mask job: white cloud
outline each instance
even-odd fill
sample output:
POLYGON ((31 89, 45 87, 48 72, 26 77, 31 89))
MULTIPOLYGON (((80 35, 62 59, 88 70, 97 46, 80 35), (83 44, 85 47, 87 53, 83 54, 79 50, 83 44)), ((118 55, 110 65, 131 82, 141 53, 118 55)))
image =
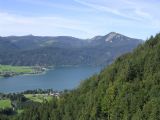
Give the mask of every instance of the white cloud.
MULTIPOLYGON (((102 0, 95 1, 87 0, 73 0, 76 2, 84 5, 91 8, 101 11, 105 12, 110 13, 119 17, 121 17, 127 20, 127 19, 140 21, 147 20, 154 20, 155 13, 158 13, 154 11, 152 11, 152 8, 158 8, 155 3, 144 1, 140 1, 136 0, 135 2, 127 0, 114 0, 110 1, 102 0)), ((158 3, 159 4, 160 6, 160 3, 158 3)))
POLYGON ((68 5, 61 3, 50 2, 47 0, 15 0, 19 2, 27 3, 35 5, 40 5, 46 7, 50 7, 56 9, 54 8, 59 8, 67 10, 79 11, 82 12, 82 11, 85 12, 90 12, 93 10, 83 7, 83 10, 81 7, 73 6, 75 5, 66 4, 68 5))
POLYGON ((138 20, 138 21, 142 19, 135 17, 137 16, 132 16, 128 14, 125 14, 118 9, 112 7, 108 7, 106 4, 102 5, 100 5, 96 3, 95 4, 83 1, 84 0, 74 0, 79 3, 87 6, 95 9, 98 10, 106 12, 111 13, 113 14, 127 19, 138 20))
POLYGON ((13 34, 17 35, 18 34, 23 35, 33 33, 31 34, 46 35, 52 35, 50 34, 57 35, 63 35, 67 34, 67 29, 69 34, 69 31, 73 31, 84 34, 88 35, 90 34, 90 30, 89 29, 85 29, 85 27, 88 23, 77 21, 78 20, 69 19, 61 17, 51 16, 33 17, 26 17, 12 14, 1 12, 0 13, 0 19, 1 17, 0 24, 0 33, 4 35, 13 34), (65 33, 62 32, 65 31, 65 33))
POLYGON ((14 0, 19 2, 17 2, 17 6, 23 5, 31 8, 30 10, 26 9, 22 9, 21 7, 12 6, 11 9, 6 7, 6 9, 1 8, 0 13, 0 35, 23 35, 27 34, 44 35, 69 35, 86 38, 87 37, 92 37, 99 34, 105 34, 112 31, 119 32, 123 34, 128 35, 132 37, 146 38, 148 34, 156 32, 160 27, 160 14, 158 13, 160 4, 160 2, 155 3, 155 2, 143 0, 83 0, 70 0, 66 5, 63 1, 59 1, 55 3, 53 1, 45 0, 14 0), (32 14, 32 10, 35 6, 36 10, 32 14), (42 13, 40 12, 43 8, 44 10, 42 13), (48 9, 45 10, 45 8, 50 8, 48 9))

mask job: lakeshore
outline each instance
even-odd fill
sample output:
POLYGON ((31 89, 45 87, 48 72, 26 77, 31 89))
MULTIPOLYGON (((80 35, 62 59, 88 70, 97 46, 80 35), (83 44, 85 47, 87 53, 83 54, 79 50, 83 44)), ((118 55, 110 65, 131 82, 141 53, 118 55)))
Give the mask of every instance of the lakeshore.
POLYGON ((18 66, 4 65, 0 65, 0 77, 11 77, 21 75, 28 75, 35 74, 39 74, 43 73, 48 70, 47 67, 37 66, 18 66))
POLYGON ((82 66, 78 67, 59 67, 49 68, 44 71, 44 72, 33 74, 26 74, 10 77, 6 77, 0 78, 0 91, 6 93, 21 92, 27 90, 40 89, 38 88, 44 89, 48 89, 53 88, 51 89, 55 90, 74 89, 76 87, 80 84, 82 80, 84 80, 97 73, 100 72, 101 68, 102 67, 87 67, 82 66))

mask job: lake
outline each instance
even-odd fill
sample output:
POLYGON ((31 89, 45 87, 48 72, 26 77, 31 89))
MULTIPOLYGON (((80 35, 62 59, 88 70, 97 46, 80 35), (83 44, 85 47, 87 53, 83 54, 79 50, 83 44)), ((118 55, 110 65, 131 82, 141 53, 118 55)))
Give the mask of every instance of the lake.
POLYGON ((78 67, 60 67, 49 70, 46 73, 37 75, 25 75, 17 76, 6 78, 0 78, 0 92, 6 92, 4 93, 15 92, 21 92, 27 90, 32 90, 40 88, 41 89, 49 89, 58 90, 71 89, 75 88, 79 85, 82 80, 84 80, 97 73, 100 72, 100 71, 102 67, 87 67, 82 66, 78 67))

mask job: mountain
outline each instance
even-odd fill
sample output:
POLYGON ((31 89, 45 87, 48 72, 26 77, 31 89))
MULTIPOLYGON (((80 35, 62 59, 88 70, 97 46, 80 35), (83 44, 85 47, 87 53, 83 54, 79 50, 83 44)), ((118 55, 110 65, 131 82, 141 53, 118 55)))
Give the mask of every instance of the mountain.
POLYGON ((110 33, 104 36, 97 36, 91 39, 80 39, 72 37, 66 36, 49 37, 47 36, 44 37, 40 36, 35 36, 31 35, 25 36, 15 36, 1 37, 0 41, 2 43, 0 48, 4 50, 4 52, 0 52, 1 57, 0 58, 0 64, 19 65, 27 66, 42 65, 52 66, 71 65, 106 65, 111 63, 114 59, 122 54, 126 53, 131 51, 140 44, 141 44, 143 40, 130 38, 120 34, 113 32, 110 33), (12 51, 8 51, 8 48, 12 49, 10 50, 12 51), (3 43, 2 41, 5 41, 7 43, 3 43), (11 47, 8 46, 10 45, 11 47))
POLYGON ((72 37, 66 36, 49 37, 48 36, 44 37, 40 36, 26 35, 28 36, 10 36, 5 38, 9 40, 9 41, 17 46, 23 50, 27 50, 40 48, 45 47, 69 47, 67 48, 72 47, 82 47, 85 42, 80 39, 72 37))
POLYGON ((140 41, 140 40, 127 37, 123 35, 113 32, 110 33, 104 36, 97 36, 91 39, 91 44, 92 46, 103 45, 112 46, 112 47, 117 45, 118 46, 127 44, 131 44, 132 41, 132 44, 138 44, 136 43, 140 41))
POLYGON ((13 44, 9 41, 6 39, 2 37, 0 37, 0 50, 1 52, 14 50, 18 50, 18 47, 17 46, 13 44))
POLYGON ((152 37, 143 44, 137 47, 132 53, 128 53, 117 58, 114 63, 110 65, 106 68, 101 71, 99 75, 95 75, 84 81, 77 89, 67 92, 67 91, 58 98, 55 98, 48 103, 48 102, 42 104, 34 103, 28 105, 22 114, 17 116, 16 119, 27 120, 36 120, 34 119, 43 120, 51 119, 54 120, 159 120, 160 118, 160 82, 160 34, 158 34, 154 37, 152 37))

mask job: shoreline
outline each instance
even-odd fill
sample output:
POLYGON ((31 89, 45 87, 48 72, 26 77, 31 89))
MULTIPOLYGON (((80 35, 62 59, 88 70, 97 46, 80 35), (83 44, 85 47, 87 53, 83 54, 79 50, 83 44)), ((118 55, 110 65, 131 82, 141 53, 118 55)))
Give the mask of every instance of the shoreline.
MULTIPOLYGON (((60 68, 75 67, 79 67, 84 65, 62 65, 60 66, 49 66, 45 67, 39 66, 27 66, 25 67, 29 67, 34 71, 31 73, 18 73, 14 72, 16 73, 12 72, 15 74, 10 75, 6 77, 7 76, 0 75, 0 79, 3 78, 8 78, 18 76, 23 76, 38 75, 42 75, 47 73, 45 72, 49 72, 48 71, 56 68, 60 68)), ((88 65, 85 67, 89 66, 91 65, 88 65)), ((93 67, 95 66, 90 66, 93 67)), ((21 67, 20 65, 19 67, 21 67)))
MULTIPOLYGON (((23 72, 18 72, 20 73, 11 71, 5 71, 1 72, 0 79, 2 78, 6 78, 18 76, 33 75, 39 75, 44 74, 49 70, 55 68, 52 66, 45 67, 39 66, 30 66, 32 67, 28 66, 27 66, 25 67, 31 67, 29 68, 33 71, 31 72, 25 72, 27 73, 23 72)), ((21 67, 20 65, 19 67, 21 67)))

